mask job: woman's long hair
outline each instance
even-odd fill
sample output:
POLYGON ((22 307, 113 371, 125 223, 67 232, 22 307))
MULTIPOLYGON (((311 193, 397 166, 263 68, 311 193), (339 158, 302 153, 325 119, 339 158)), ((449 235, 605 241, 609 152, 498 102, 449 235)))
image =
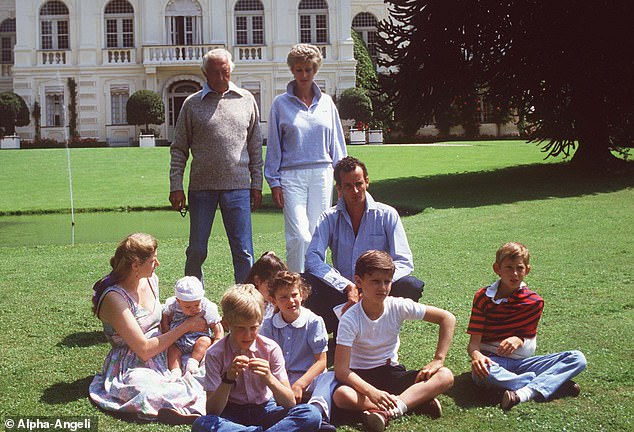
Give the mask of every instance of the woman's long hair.
POLYGON ((157 241, 152 235, 141 233, 137 233, 126 236, 119 244, 114 254, 109 261, 113 271, 95 283, 93 287, 92 304, 92 311, 97 316, 99 301, 104 291, 109 287, 123 280, 129 275, 133 263, 141 264, 150 259, 156 250, 158 245, 157 241))

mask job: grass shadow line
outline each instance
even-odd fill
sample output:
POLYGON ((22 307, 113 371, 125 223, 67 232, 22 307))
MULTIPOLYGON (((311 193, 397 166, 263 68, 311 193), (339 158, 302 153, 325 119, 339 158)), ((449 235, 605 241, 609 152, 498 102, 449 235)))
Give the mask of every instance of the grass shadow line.
POLYGON ((393 206, 403 215, 417 214, 427 208, 441 209, 458 208, 470 208, 552 198, 564 198, 619 191, 634 186, 634 163, 628 163, 625 168, 606 174, 598 174, 587 171, 580 171, 579 168, 568 163, 525 165, 486 171, 437 175, 424 177, 408 177, 375 181, 371 183, 369 190, 375 199, 393 206))

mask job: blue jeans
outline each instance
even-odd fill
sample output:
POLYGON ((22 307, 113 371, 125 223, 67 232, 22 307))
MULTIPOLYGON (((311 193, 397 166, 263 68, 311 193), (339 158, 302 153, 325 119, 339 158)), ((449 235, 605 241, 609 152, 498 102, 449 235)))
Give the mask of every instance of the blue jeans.
POLYGON ((225 190, 189 191, 188 195, 190 218, 190 230, 189 245, 186 251, 185 275, 198 277, 202 282, 203 278, 202 266, 207 256, 208 243, 217 207, 220 206, 222 216, 233 259, 234 275, 236 283, 242 283, 250 270, 253 263, 253 255, 252 232, 250 202, 250 189, 238 189, 236 190, 225 190))
POLYGON ((494 363, 489 367, 489 375, 483 380, 472 374, 473 379, 476 384, 501 388, 514 391, 523 387, 527 387, 537 392, 547 399, 563 384, 583 371, 586 367, 586 360, 584 355, 579 351, 574 350, 557 353, 537 356, 521 359, 513 359, 484 352, 494 363))
POLYGON ((195 421, 192 427, 192 432, 258 432, 262 431, 277 432, 285 432, 300 431, 313 432, 318 430, 321 424, 321 415, 316 407, 306 404, 297 405, 289 409, 277 405, 272 397, 267 403, 259 405, 252 404, 242 405, 228 403, 220 416, 212 415, 201 416, 195 421))

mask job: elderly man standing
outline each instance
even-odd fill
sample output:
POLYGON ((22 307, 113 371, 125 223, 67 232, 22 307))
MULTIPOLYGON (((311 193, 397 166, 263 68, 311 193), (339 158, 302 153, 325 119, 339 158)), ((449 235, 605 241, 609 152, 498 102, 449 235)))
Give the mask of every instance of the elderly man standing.
POLYGON ((259 124, 259 114, 255 99, 251 93, 236 86, 230 79, 234 66, 229 52, 224 49, 214 49, 204 55, 201 68, 206 80, 202 90, 189 96, 182 106, 175 129, 175 138, 171 145, 170 188, 169 200, 173 208, 180 211, 186 209, 187 202, 183 185, 184 170, 191 151, 192 158, 188 194, 190 218, 190 229, 189 244, 186 251, 185 275, 203 278, 202 265, 207 255, 207 246, 216 210, 219 204, 232 255, 235 281, 242 282, 253 264, 253 254, 251 212, 260 207, 262 198, 262 145, 259 124))
POLYGON ((382 250, 390 254, 396 267, 392 282, 391 296, 410 298, 416 302, 421 298, 424 282, 411 275, 413 268, 412 256, 401 220, 396 210, 390 206, 375 201, 367 191, 369 184, 368 172, 364 163, 353 157, 348 156, 340 160, 334 168, 335 184, 340 197, 336 205, 323 213, 319 219, 306 254, 306 271, 303 275, 312 288, 312 293, 305 305, 324 319, 328 332, 336 332, 338 321, 332 307, 348 302, 343 308, 343 312, 359 300, 359 292, 354 282, 355 266, 357 259, 367 250, 382 250), (326 251, 330 247, 332 255, 332 267, 326 261, 326 251))

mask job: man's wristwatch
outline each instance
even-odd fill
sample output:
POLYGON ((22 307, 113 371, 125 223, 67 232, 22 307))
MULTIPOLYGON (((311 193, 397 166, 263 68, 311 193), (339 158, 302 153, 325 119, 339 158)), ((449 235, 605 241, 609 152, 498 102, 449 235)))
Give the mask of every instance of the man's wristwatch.
POLYGON ((229 379, 226 372, 224 372, 221 376, 222 382, 226 384, 233 385, 237 382, 236 381, 235 379, 229 379))

